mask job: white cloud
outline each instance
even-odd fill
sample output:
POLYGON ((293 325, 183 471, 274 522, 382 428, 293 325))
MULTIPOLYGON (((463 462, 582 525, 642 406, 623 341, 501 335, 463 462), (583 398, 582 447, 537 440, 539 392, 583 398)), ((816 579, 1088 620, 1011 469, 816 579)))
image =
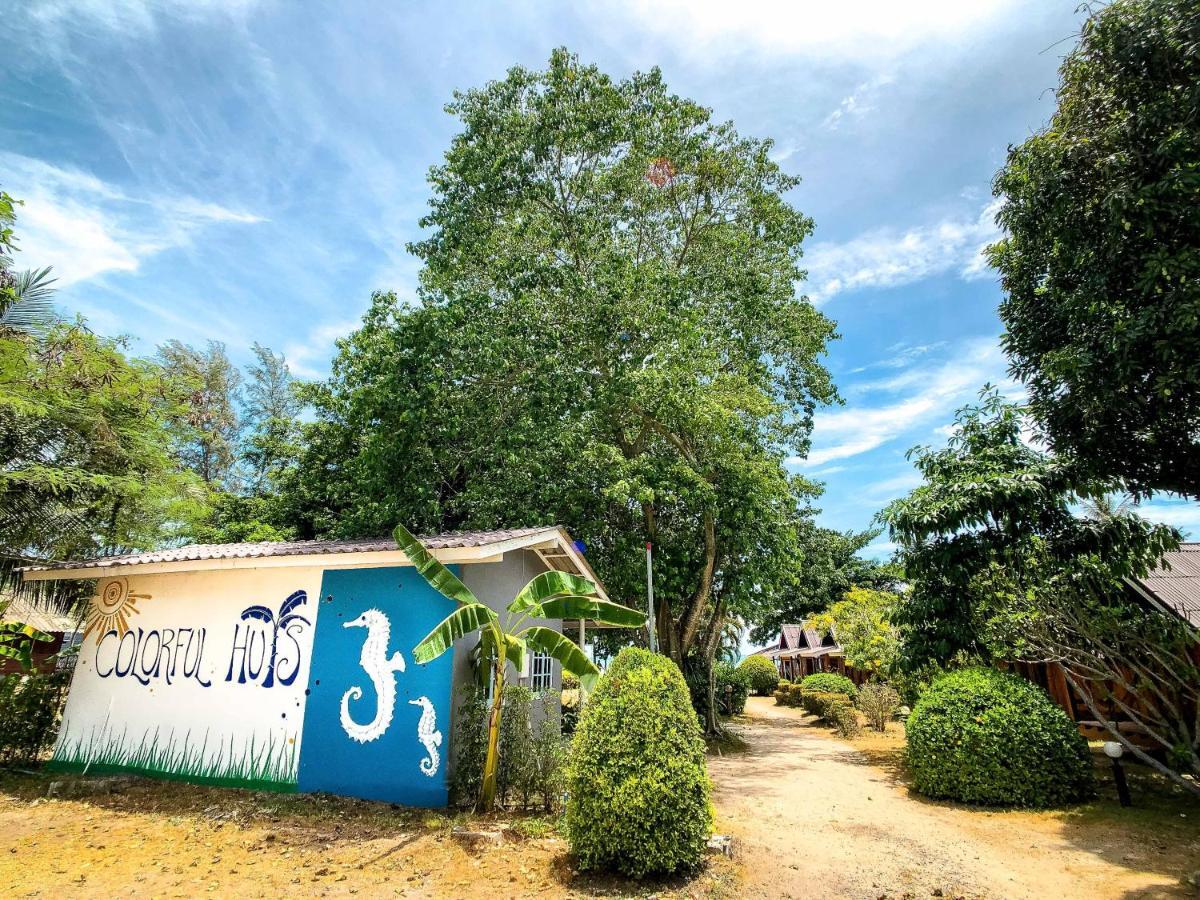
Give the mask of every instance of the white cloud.
POLYGON ((895 78, 890 73, 885 73, 857 86, 852 93, 845 97, 840 103, 821 123, 822 127, 832 130, 838 130, 844 121, 862 119, 875 110, 876 98, 881 88, 894 82, 895 78))
POLYGON ((946 346, 945 340, 931 343, 918 345, 909 345, 902 342, 895 344, 888 348, 888 352, 894 355, 849 370, 849 374, 857 374, 875 369, 899 369, 910 365, 917 359, 946 346))
POLYGON ((0 168, 6 172, 6 190, 24 202, 18 209, 19 268, 53 267, 59 288, 110 272, 137 272, 143 260, 166 249, 190 246, 199 232, 215 225, 247 225, 265 221, 259 216, 188 196, 134 196, 80 169, 58 167, 38 159, 0 152, 0 168))
POLYGON ((361 319, 354 318, 325 322, 313 328, 303 342, 291 342, 283 347, 283 352, 292 373, 298 377, 310 379, 324 378, 328 373, 329 363, 335 353, 336 340, 351 333, 361 325, 361 319))
POLYGON ((992 201, 973 219, 950 218, 928 225, 918 226, 903 232, 890 228, 873 229, 843 243, 817 242, 806 252, 804 261, 809 273, 810 297, 814 303, 823 303, 840 293, 863 289, 896 287, 954 270, 967 279, 984 277, 988 271, 986 261, 981 255, 982 249, 1000 235, 994 221, 998 203, 992 201))
POLYGON ((853 5, 781 0, 746 0, 735 4, 718 0, 625 0, 624 7, 642 29, 695 55, 709 57, 742 51, 783 55, 802 55, 840 60, 891 57, 923 45, 962 40, 965 35, 988 28, 1000 14, 1028 5, 1017 0, 974 0, 968 4, 958 0, 859 0, 853 5))
POLYGON ((905 388, 915 389, 897 401, 880 406, 851 406, 827 412, 819 412, 814 416, 813 447, 806 459, 792 457, 789 462, 812 468, 871 451, 902 436, 926 431, 930 426, 975 398, 980 388, 987 382, 1000 383, 1004 381, 1004 360, 996 338, 966 341, 954 359, 935 367, 914 368, 893 379, 868 386, 871 392, 896 393, 905 388))
POLYGON ((1136 506, 1137 513, 1149 521, 1169 525, 1179 529, 1188 538, 1200 536, 1200 504, 1186 501, 1151 501, 1136 506))

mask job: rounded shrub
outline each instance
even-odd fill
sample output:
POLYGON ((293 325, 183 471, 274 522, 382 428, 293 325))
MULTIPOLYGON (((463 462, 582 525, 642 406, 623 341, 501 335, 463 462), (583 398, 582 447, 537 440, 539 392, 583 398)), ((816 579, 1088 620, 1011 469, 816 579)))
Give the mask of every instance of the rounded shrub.
POLYGON ((611 869, 636 878, 693 869, 701 863, 712 822, 704 742, 683 676, 672 660, 639 648, 623 648, 586 702, 573 741, 567 777, 568 800, 565 820, 568 839, 582 869, 611 869))
POLYGON ((777 687, 780 680, 775 664, 765 656, 759 655, 752 655, 743 660, 738 666, 738 670, 746 674, 751 689, 757 696, 769 696, 777 687))
POLYGON ((1093 775, 1087 744, 1071 720, 1040 687, 1017 676, 985 668, 971 668, 938 677, 920 699, 907 721, 907 759, 914 789, 930 797, 984 805, 1048 807, 1085 800, 1093 791, 1093 775))
POLYGON ((744 713, 747 698, 750 690, 750 681, 746 673, 726 662, 719 662, 714 666, 715 696, 719 714, 729 716, 744 713))
POLYGON ((815 673, 804 678, 800 683, 801 689, 806 692, 838 693, 847 695, 851 700, 855 699, 857 692, 856 686, 848 677, 834 673, 815 673))

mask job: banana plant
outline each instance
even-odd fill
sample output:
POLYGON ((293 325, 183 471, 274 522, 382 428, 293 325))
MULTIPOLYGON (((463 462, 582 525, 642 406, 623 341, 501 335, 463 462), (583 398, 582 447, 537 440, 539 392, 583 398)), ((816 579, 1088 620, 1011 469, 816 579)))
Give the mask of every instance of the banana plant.
POLYGON ((23 671, 28 671, 32 666, 32 651, 34 642, 52 641, 52 636, 23 623, 0 623, 0 659, 15 659, 23 671))
POLYGON ((521 672, 527 651, 541 651, 559 662, 564 672, 577 676, 584 690, 590 690, 599 676, 599 670, 578 645, 554 629, 527 623, 531 619, 586 619, 613 626, 638 627, 645 624, 645 613, 601 599, 597 586, 589 579, 564 572, 548 571, 533 578, 508 605, 504 618, 480 601, 401 524, 393 532, 396 542, 432 588, 460 605, 412 649, 413 660, 426 664, 451 648, 458 638, 479 631, 481 659, 490 663, 493 690, 488 723, 488 737, 480 801, 483 811, 494 808, 497 786, 499 740, 506 662, 510 662, 521 672))

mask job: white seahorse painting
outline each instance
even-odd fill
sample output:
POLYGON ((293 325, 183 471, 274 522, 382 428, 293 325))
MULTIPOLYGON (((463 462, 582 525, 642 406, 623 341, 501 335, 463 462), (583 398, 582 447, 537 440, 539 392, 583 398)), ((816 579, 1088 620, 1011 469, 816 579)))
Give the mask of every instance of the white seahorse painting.
POLYGON ((396 695, 395 672, 405 672, 405 663, 402 653, 398 650, 388 659, 387 650, 390 637, 390 622, 386 615, 377 609, 368 609, 356 619, 343 623, 344 628, 361 627, 368 630, 360 655, 360 665, 370 679, 376 695, 376 712, 372 721, 364 725, 357 722, 350 716, 349 701, 362 699, 363 689, 353 685, 341 698, 340 722, 345 732, 351 739, 363 744, 379 739, 387 730, 393 718, 396 695))
POLYGON ((443 738, 442 733, 436 728, 436 710, 429 698, 424 695, 416 699, 407 701, 411 704, 419 706, 423 709, 417 728, 417 737, 426 750, 427 756, 419 761, 419 769, 427 776, 432 777, 437 773, 440 763, 440 755, 437 748, 441 746, 443 738))

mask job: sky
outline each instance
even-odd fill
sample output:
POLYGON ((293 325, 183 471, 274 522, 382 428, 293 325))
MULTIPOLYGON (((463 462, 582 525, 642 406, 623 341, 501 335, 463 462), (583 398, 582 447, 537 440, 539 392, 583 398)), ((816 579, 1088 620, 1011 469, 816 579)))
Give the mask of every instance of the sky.
MULTIPOLYGON (((906 450, 944 442, 954 413, 990 381, 1017 397, 998 344, 1000 289, 979 250, 997 236, 990 184, 1008 149, 1042 127, 1053 110, 1057 66, 1079 32, 1078 0, 885 0, 710 3, 678 0, 611 0, 605 3, 407 3, 372 0, 0 0, 13 52, 0 57, 0 186, 25 202, 18 223, 22 267, 54 266, 62 311, 82 315, 100 333, 129 335, 134 352, 149 355, 163 340, 223 341, 235 362, 247 364, 254 341, 284 352, 297 376, 316 379, 327 373, 337 339, 353 330, 376 288, 413 297, 419 265, 406 251, 430 196, 425 175, 448 146, 457 124, 443 109, 454 92, 501 77, 511 65, 544 66, 552 49, 563 45, 617 78, 658 65, 672 90, 702 103, 746 134, 774 140, 776 162, 804 180, 788 199, 817 223, 805 248, 806 294, 839 325, 827 360, 845 404, 818 411, 811 453, 788 466, 825 483, 819 522, 841 530, 868 528, 878 510, 919 483, 906 450)), ((1143 514, 1200 539, 1200 505, 1163 496, 1142 507, 1143 514)), ((893 548, 881 534, 867 552, 884 558, 893 548)))

